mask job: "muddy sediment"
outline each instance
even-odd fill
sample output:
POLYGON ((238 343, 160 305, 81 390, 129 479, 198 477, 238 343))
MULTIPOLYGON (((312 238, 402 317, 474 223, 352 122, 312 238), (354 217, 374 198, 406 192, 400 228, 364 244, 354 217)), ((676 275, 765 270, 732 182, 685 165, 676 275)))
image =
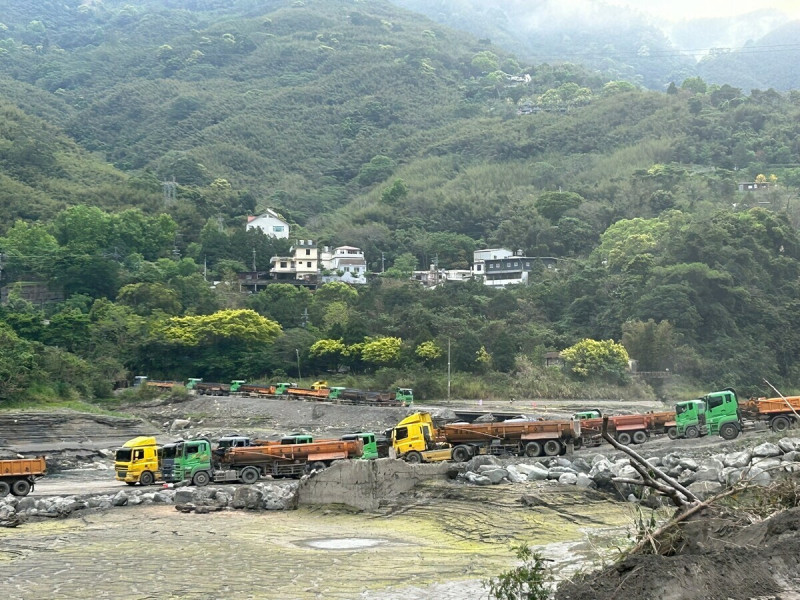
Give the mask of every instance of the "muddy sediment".
POLYGON ((588 498, 576 489, 551 486, 545 493, 532 483, 527 493, 542 493, 544 502, 534 508, 520 502, 522 490, 494 487, 479 490, 441 480, 432 480, 371 514, 336 506, 301 507, 295 511, 277 513, 228 511, 199 515, 178 513, 173 506, 125 507, 64 520, 31 522, 21 528, 0 530, 0 554, 6 597, 28 599, 47 597, 85 598, 88 588, 96 598, 272 598, 279 599, 429 597, 436 589, 439 600, 479 597, 484 592, 479 580, 506 570, 513 561, 511 543, 551 544, 553 556, 573 561, 596 557, 596 548, 612 546, 624 533, 624 525, 630 521, 630 507, 601 497, 588 498))

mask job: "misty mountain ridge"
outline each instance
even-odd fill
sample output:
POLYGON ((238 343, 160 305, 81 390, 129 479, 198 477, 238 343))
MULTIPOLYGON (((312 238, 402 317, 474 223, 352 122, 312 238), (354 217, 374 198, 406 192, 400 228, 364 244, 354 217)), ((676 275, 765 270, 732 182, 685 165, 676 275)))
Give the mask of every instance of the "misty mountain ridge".
POLYGON ((621 78, 652 89, 663 89, 671 82, 680 83, 684 78, 701 75, 709 78, 709 83, 737 85, 724 76, 731 75, 745 87, 754 83, 764 88, 786 90, 800 87, 800 75, 793 68, 798 56, 796 38, 786 43, 796 45, 773 50, 770 56, 771 68, 765 73, 763 67, 748 60, 738 61, 737 51, 748 45, 767 46, 772 35, 786 25, 787 15, 775 10, 761 10, 742 15, 671 22, 638 10, 585 0, 523 2, 519 0, 391 0, 397 5, 423 14, 440 23, 472 33, 518 55, 526 61, 555 63, 572 62, 600 72, 609 77, 621 78), (721 60, 721 66, 712 65, 717 60, 721 60))

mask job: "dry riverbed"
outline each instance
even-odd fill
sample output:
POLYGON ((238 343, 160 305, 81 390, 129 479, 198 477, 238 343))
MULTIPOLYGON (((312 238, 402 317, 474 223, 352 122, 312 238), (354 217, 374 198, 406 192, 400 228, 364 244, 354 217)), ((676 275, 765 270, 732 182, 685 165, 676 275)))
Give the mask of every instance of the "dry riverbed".
POLYGON ((426 484, 373 514, 332 507, 315 507, 283 512, 226 511, 201 515, 179 513, 171 506, 143 506, 80 514, 68 519, 30 522, 16 529, 0 529, 0 591, 5 598, 33 599, 48 598, 178 598, 371 599, 436 597, 441 600, 487 597, 480 580, 508 569, 514 562, 510 544, 524 542, 541 546, 561 575, 613 555, 613 547, 625 537, 633 509, 593 491, 532 483, 525 486, 479 488, 438 481, 426 484))

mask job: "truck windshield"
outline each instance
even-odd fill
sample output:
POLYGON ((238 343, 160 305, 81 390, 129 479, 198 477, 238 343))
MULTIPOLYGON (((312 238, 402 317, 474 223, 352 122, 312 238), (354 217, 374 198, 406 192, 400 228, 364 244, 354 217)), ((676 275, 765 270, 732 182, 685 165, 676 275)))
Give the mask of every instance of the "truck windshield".
POLYGON ((680 404, 676 405, 676 414, 681 414, 685 413, 688 409, 690 405, 683 405, 680 404))
POLYGON ((178 446, 176 445, 168 445, 163 447, 162 452, 162 458, 167 459, 175 459, 178 446))
POLYGON ((115 456, 115 460, 118 462, 130 462, 132 455, 132 450, 129 448, 121 448, 116 451, 115 456))

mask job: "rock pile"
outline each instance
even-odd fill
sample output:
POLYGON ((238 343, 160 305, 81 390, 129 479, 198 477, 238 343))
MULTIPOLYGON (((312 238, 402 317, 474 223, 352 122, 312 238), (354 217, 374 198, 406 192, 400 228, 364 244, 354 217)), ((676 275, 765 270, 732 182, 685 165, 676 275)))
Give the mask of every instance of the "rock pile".
MULTIPOLYGON (((800 438, 783 438, 776 443, 766 442, 751 449, 697 459, 670 453, 663 457, 655 456, 647 459, 649 463, 660 468, 700 498, 711 496, 743 480, 764 487, 780 474, 800 471, 800 438)), ((625 498, 636 500, 632 486, 613 482, 615 478, 639 479, 638 473, 631 467, 627 457, 612 459, 599 453, 570 459, 562 457, 544 459, 538 462, 520 464, 503 462, 493 456, 478 456, 465 464, 456 478, 477 485, 491 485, 532 481, 555 481, 562 484, 601 489, 621 494, 625 498)))
POLYGON ((252 485, 209 487, 182 487, 177 489, 157 488, 137 488, 123 489, 115 494, 40 497, 28 496, 20 498, 14 496, 0 497, 0 526, 13 527, 33 517, 59 518, 68 516, 77 511, 93 509, 108 509, 116 507, 158 504, 174 504, 176 509, 186 512, 206 513, 226 509, 271 510, 289 510, 297 508, 297 482, 263 482, 252 485))

